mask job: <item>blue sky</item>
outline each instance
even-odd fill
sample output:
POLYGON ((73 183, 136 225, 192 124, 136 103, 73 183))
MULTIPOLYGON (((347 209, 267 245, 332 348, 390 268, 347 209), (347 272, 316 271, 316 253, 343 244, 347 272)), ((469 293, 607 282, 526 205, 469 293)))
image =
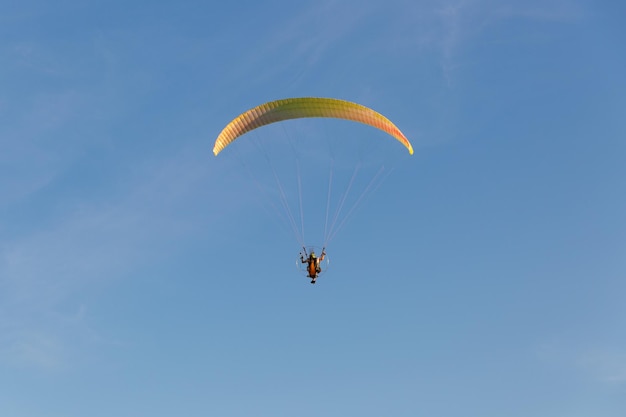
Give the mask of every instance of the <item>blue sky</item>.
MULTIPOLYGON (((14 417, 47 416, 443 416, 622 417, 626 410, 626 88, 625 7, 618 1, 287 1, 247 2, 36 1, 0 2, 0 345, 0 414, 14 417), (331 134, 355 138, 370 136, 382 160, 394 159, 393 170, 380 187, 370 193, 329 245, 330 268, 314 287, 293 267, 299 248, 289 227, 241 170, 248 166, 261 178, 268 172, 256 165, 255 146, 274 136, 273 126, 246 137, 215 159, 211 151, 216 136, 234 116, 262 102, 292 96, 329 96, 360 102, 390 117, 414 144, 413 157, 379 133, 357 125, 311 121, 289 124, 284 134, 295 144, 328 141, 331 134)), ((307 211, 317 212, 326 195, 313 186, 307 211)), ((318 171, 308 166, 302 175, 317 178, 318 171)), ((319 228, 313 220, 307 234, 319 228)))

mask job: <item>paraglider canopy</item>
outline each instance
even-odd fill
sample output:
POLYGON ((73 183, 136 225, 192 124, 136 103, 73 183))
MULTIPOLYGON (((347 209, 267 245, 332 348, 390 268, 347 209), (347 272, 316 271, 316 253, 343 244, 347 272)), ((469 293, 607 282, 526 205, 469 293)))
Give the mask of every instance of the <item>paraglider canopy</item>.
POLYGON ((331 98, 301 97, 303 98, 290 98, 273 101, 262 104, 243 113, 228 124, 222 131, 215 142, 213 152, 216 156, 226 147, 240 136, 261 126, 290 119, 318 117, 343 119, 357 122, 372 126, 385 132, 395 138, 407 148, 410 154, 414 154, 412 145, 404 135, 391 121, 381 114, 365 106, 353 102, 331 98))

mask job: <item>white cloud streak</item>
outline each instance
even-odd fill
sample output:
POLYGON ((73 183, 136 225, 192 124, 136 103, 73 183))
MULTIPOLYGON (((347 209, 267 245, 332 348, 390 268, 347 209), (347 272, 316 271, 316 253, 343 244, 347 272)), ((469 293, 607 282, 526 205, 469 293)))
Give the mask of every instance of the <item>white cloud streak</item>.
POLYGON ((626 347, 604 346, 587 346, 565 345, 561 342, 552 341, 544 344, 537 350, 537 354, 540 359, 551 364, 575 370, 590 379, 601 383, 622 384, 626 383, 626 347))
POLYGON ((437 50, 441 58, 440 63, 442 74, 449 86, 454 84, 454 72, 462 67, 460 56, 465 48, 472 43, 478 41, 482 33, 488 28, 503 21, 519 19, 548 22, 569 23, 582 19, 585 15, 585 9, 577 2, 556 0, 548 1, 513 2, 486 0, 446 0, 420 3, 411 2, 404 13, 395 17, 393 31, 404 33, 403 54, 408 50, 416 51, 437 50))
POLYGON ((7 364, 21 364, 51 369, 65 366, 74 348, 93 342, 109 344, 89 323, 88 315, 89 307, 84 300, 86 294, 109 285, 120 285, 121 280, 128 279, 132 273, 141 274, 142 266, 161 258, 176 242, 197 234, 205 234, 227 208, 216 205, 202 192, 210 182, 209 154, 199 155, 191 149, 184 149, 179 153, 159 160, 146 161, 130 175, 123 188, 92 202, 79 201, 69 204, 67 212, 54 218, 44 227, 23 231, 15 237, 0 237, 0 359, 7 364))
POLYGON ((581 353, 577 359, 577 364, 583 369, 595 378, 601 381, 609 383, 626 383, 626 349, 621 349, 604 348, 602 349, 594 349, 581 353))

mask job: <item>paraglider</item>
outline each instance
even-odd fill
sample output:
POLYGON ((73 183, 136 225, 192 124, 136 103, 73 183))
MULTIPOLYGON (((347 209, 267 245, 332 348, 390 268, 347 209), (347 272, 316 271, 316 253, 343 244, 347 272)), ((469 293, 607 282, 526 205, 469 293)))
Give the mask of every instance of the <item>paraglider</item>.
POLYGON ((320 258, 317 257, 314 251, 312 251, 307 256, 307 251, 305 247, 303 247, 303 253, 300 254, 300 259, 302 264, 307 264, 307 276, 312 279, 310 284, 315 284, 317 278, 322 271, 321 266, 321 262, 324 261, 326 255, 325 248, 323 249, 320 258))
MULTIPOLYGON (((413 148, 410 142, 397 126, 384 116, 370 108, 354 102, 331 98, 309 97, 298 97, 277 100, 268 102, 255 107, 241 114, 225 126, 218 136, 214 144, 213 152, 216 156, 241 136, 263 126, 288 120, 306 118, 327 118, 340 119, 356 122, 373 127, 386 133, 405 147, 412 156, 413 148)), ((356 167, 338 206, 337 211, 328 231, 324 231, 325 235, 323 247, 319 258, 311 248, 307 254, 304 239, 304 227, 302 193, 300 181, 300 169, 298 165, 298 186, 301 223, 301 233, 286 201, 284 189, 275 172, 273 172, 277 185, 283 208, 294 232, 304 250, 300 255, 299 261, 300 265, 306 264, 306 273, 313 285, 322 271, 322 262, 327 257, 325 248, 328 242, 336 233, 335 224, 339 228, 346 221, 345 217, 341 222, 337 222, 339 216, 360 166, 356 167)), ((348 214, 352 211, 366 193, 372 188, 372 183, 378 178, 379 171, 359 197, 348 214)), ((329 175, 328 196, 326 211, 326 224, 329 219, 328 213, 330 202, 331 181, 333 177, 332 170, 329 175)))

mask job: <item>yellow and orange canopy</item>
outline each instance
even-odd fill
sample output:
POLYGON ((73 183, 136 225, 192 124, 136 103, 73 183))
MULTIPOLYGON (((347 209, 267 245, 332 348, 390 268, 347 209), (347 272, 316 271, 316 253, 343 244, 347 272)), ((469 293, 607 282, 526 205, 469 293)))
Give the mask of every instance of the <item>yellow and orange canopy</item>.
POLYGON ((413 155, 413 149, 411 144, 401 131, 388 119, 379 113, 363 105, 343 100, 327 98, 302 97, 304 98, 292 98, 277 100, 262 104, 243 113, 228 124, 219 135, 214 145, 213 152, 216 156, 227 146, 240 136, 250 131, 265 125, 290 119, 319 117, 344 119, 361 123, 375 127, 387 133, 398 140, 408 149, 409 153, 413 155))

